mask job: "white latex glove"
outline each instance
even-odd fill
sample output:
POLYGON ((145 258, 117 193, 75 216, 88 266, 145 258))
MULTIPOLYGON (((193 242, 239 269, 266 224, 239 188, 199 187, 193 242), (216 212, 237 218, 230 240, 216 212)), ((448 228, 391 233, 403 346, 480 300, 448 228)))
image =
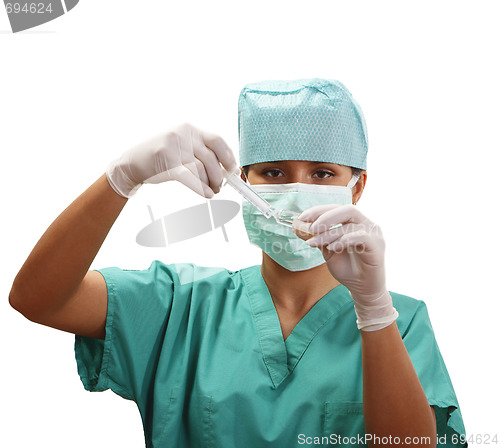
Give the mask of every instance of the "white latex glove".
POLYGON ((238 167, 233 153, 223 139, 216 135, 201 131, 188 124, 184 124, 176 129, 152 139, 129 150, 109 165, 106 172, 109 183, 116 192, 127 199, 134 195, 143 183, 155 184, 173 180, 179 181, 197 193, 205 197, 210 198, 214 196, 214 192, 218 192, 223 180, 223 172, 219 162, 230 172, 238 167))
POLYGON ((307 239, 306 235, 299 235, 312 247, 317 247, 321 249, 329 270, 333 276, 349 290, 354 302, 357 319, 358 328, 367 331, 374 331, 384 328, 392 323, 399 316, 393 306, 392 299, 386 288, 384 262, 384 255, 385 243, 380 228, 368 219, 353 205, 338 205, 332 204, 312 207, 304 211, 294 222, 294 229, 314 235, 307 239), (334 229, 330 228, 339 224, 344 224, 334 229))

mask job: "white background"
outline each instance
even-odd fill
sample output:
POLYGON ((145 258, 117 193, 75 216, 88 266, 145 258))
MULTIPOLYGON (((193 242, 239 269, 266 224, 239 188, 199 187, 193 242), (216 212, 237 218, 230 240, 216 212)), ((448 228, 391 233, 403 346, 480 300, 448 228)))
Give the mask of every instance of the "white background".
MULTIPOLYGON (((15 275, 43 232, 65 207, 103 173, 108 162, 133 145, 185 121, 222 135, 237 154, 237 97, 244 84, 266 79, 321 77, 338 79, 346 84, 365 112, 370 139, 368 183, 359 208, 382 227, 387 243, 387 276, 390 289, 425 301, 470 434, 499 434, 498 337, 499 294, 498 285, 498 197, 500 72, 498 62, 500 30, 494 1, 461 2, 335 1, 165 1, 81 0, 75 9, 59 19, 24 33, 11 35, 6 13, 0 9, 0 118, 1 184, 2 190, 0 316, 2 423, 0 446, 10 447, 144 446, 141 419, 135 404, 111 393, 86 393, 79 379, 73 355, 73 335, 31 323, 8 306, 8 293, 15 275)), ((146 249, 135 244, 135 234, 149 222, 148 204, 157 216, 205 201, 178 183, 143 187, 118 219, 92 267, 147 268, 153 259, 238 268, 260 263, 260 251, 248 243, 240 215, 226 226, 230 242, 226 244, 220 230, 162 249, 146 249)), ((219 197, 239 199, 227 187, 219 197)))

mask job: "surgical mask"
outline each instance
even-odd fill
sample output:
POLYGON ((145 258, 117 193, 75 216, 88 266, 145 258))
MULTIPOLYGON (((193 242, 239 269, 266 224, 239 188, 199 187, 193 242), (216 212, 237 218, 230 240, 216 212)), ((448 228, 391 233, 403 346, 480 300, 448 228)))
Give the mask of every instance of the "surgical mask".
MULTIPOLYGON (((324 258, 320 249, 311 247, 303 240, 296 236, 292 228, 281 225, 272 218, 267 218, 256 208, 247 201, 243 201, 243 219, 250 242, 259 247, 276 262, 289 271, 301 271, 311 269, 324 263, 324 258)), ((347 186, 320 185, 299 183, 281 184, 272 184, 252 185, 253 189, 277 210, 283 209, 301 212, 313 206, 331 204, 346 205, 352 203, 352 188, 358 179, 354 176, 347 186)))

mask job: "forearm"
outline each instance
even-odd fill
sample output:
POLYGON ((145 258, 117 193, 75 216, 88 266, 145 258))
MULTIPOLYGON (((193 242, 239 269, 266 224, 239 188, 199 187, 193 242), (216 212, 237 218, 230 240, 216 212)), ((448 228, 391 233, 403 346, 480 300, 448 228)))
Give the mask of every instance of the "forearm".
POLYGON ((61 307, 75 291, 80 284, 108 233, 127 201, 112 190, 104 174, 70 205, 51 225, 43 235, 16 276, 9 298, 11 305, 32 320, 34 320, 61 307))
MULTIPOLYGON (((412 363, 399 333, 396 322, 383 329, 371 332, 361 330, 363 374, 363 397, 365 432, 380 438, 373 440, 382 442, 384 437, 390 437, 393 441, 397 436, 403 445, 407 447, 414 446, 423 446, 436 447, 436 427, 434 413, 428 402, 412 363), (423 438, 413 445, 404 442, 407 437, 414 438, 423 438)), ((372 447, 385 445, 372 443, 372 447)))

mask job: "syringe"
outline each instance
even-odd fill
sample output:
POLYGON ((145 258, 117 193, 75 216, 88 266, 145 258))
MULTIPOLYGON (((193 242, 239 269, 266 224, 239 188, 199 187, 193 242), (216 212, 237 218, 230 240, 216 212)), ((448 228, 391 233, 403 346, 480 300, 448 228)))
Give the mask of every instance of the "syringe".
POLYGON ((237 169, 230 173, 223 169, 223 173, 227 183, 232 187, 249 202, 253 205, 260 211, 261 211, 266 218, 269 218, 276 215, 273 213, 277 211, 267 201, 260 196, 245 182, 241 178, 241 173, 239 169, 237 169))
POLYGON ((301 213, 283 209, 277 210, 268 202, 252 189, 250 185, 245 182, 241 179, 241 173, 239 169, 235 170, 234 172, 230 173, 223 169, 224 176, 227 184, 228 184, 232 187, 249 202, 257 208, 267 218, 273 217, 278 223, 291 228, 294 220, 301 213))
MULTIPOLYGON (((272 217, 280 224, 288 227, 292 227, 294 220, 302 213, 284 209, 277 210, 268 202, 252 189, 250 185, 245 182, 241 179, 241 171, 238 169, 230 173, 223 169, 223 173, 226 180, 226 184, 230 185, 249 202, 262 212, 265 217, 268 218, 272 217)), ((296 224, 298 229, 305 233, 309 233, 308 230, 310 223, 301 223, 300 221, 296 224)), ((342 223, 329 227, 329 230, 342 226, 342 223)))

